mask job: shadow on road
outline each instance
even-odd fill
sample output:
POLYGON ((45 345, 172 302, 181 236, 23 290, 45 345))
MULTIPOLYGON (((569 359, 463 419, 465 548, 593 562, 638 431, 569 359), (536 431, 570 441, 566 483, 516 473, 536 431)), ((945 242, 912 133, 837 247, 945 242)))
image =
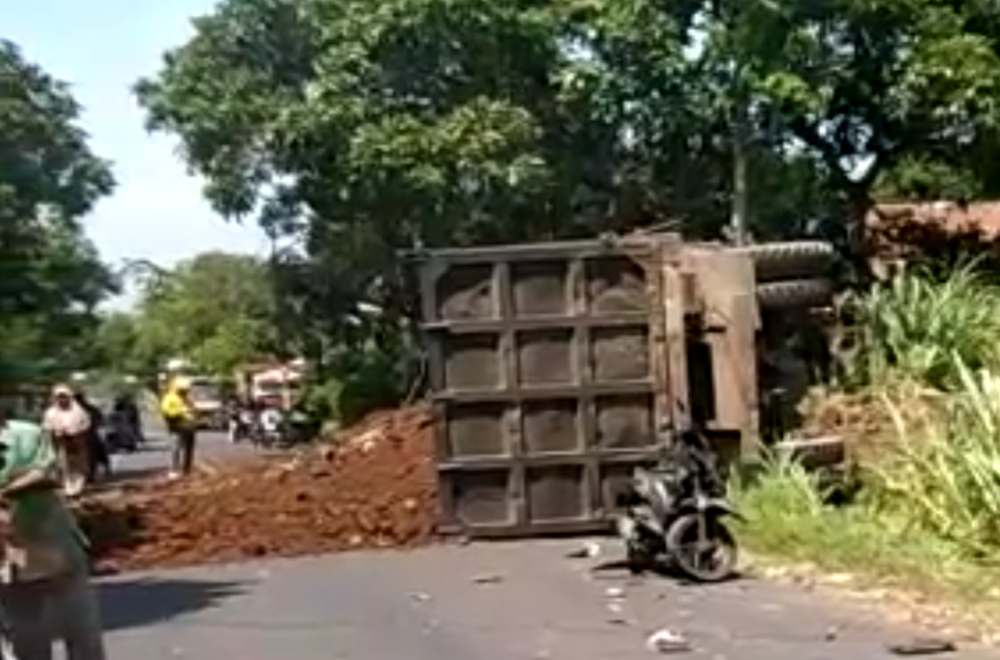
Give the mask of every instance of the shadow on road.
POLYGON ((97 588, 102 610, 104 629, 110 631, 126 629, 163 621, 187 614, 211 608, 227 598, 239 595, 245 591, 246 585, 240 582, 142 578, 140 579, 98 583, 97 588))

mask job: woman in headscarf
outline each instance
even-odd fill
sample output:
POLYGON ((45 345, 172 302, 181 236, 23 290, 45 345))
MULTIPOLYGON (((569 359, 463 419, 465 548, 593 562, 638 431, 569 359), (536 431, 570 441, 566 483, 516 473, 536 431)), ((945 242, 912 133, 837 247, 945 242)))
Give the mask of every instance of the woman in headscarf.
POLYGON ((64 489, 68 496, 78 496, 85 488, 91 469, 91 449, 88 435, 91 425, 90 415, 76 400, 74 391, 68 385, 60 384, 53 389, 51 403, 43 416, 43 428, 51 435, 62 474, 64 489))

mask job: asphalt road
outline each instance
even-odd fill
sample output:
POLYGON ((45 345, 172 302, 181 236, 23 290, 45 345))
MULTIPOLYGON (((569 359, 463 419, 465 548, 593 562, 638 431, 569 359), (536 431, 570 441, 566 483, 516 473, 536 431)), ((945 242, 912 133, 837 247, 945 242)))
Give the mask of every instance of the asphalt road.
MULTIPOLYGON (((111 658, 285 660, 537 660, 565 658, 575 660, 632 660, 655 655, 645 647, 648 634, 665 627, 681 634, 692 647, 684 656, 740 660, 870 660, 892 657, 885 645, 910 640, 919 632, 892 627, 871 610, 802 589, 748 579, 713 587, 683 586, 660 577, 633 581, 621 574, 595 574, 588 570, 593 560, 568 560, 565 553, 579 542, 557 541, 434 547, 412 552, 376 552, 120 576, 100 582, 111 658), (625 597, 613 599, 619 589, 625 597)), ((961 648, 952 658, 990 658, 986 651, 961 648)))
MULTIPOLYGON (((874 609, 808 589, 747 579, 713 587, 684 586, 663 578, 634 579, 618 572, 592 572, 595 560, 567 558, 582 542, 570 540, 442 546, 409 552, 363 552, 324 557, 129 574, 99 581, 111 658, 283 660, 630 660, 656 655, 645 647, 648 634, 665 627, 681 634, 692 647, 682 655, 720 660, 869 660, 892 657, 885 645, 912 639, 921 632, 891 625, 874 609)), ((119 459, 121 473, 135 475, 166 466, 165 442, 158 440, 146 451, 119 459)), ((221 434, 204 435, 202 452, 214 461, 245 456, 249 448, 229 446, 221 434)), ((992 658, 985 650, 960 648, 953 658, 992 658)), ((619 549, 608 540, 602 557, 613 557, 619 549)))
MULTIPOLYGON (((116 454, 111 457, 115 480, 128 480, 166 474, 170 465, 170 446, 165 429, 157 421, 146 422, 145 431, 148 442, 133 454, 116 454)), ((204 431, 197 434, 196 459, 213 463, 221 463, 253 456, 253 449, 244 443, 233 445, 229 443, 225 433, 204 431)))

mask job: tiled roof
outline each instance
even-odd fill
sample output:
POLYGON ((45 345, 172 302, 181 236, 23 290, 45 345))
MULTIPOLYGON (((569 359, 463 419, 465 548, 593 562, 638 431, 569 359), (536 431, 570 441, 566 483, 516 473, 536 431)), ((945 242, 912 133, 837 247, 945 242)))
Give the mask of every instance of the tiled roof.
POLYGON ((990 238, 1000 237, 1000 200, 987 202, 974 202, 965 205, 953 202, 897 203, 879 204, 870 212, 867 223, 871 229, 884 228, 892 225, 919 224, 937 224, 945 228, 958 232, 972 230, 977 228, 990 238))

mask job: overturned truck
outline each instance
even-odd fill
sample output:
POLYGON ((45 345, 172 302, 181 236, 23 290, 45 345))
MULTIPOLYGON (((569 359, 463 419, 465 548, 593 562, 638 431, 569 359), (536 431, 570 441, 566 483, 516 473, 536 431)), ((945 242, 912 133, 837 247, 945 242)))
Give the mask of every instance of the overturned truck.
POLYGON ((595 531, 606 526, 617 495, 635 466, 655 463, 664 441, 695 426, 706 429, 722 455, 736 460, 756 454, 760 436, 760 373, 764 319, 828 306, 834 289, 826 276, 834 251, 824 243, 801 242, 744 247, 686 243, 676 234, 643 234, 586 241, 423 251, 418 256, 422 324, 434 401, 442 529, 481 538, 595 531))

